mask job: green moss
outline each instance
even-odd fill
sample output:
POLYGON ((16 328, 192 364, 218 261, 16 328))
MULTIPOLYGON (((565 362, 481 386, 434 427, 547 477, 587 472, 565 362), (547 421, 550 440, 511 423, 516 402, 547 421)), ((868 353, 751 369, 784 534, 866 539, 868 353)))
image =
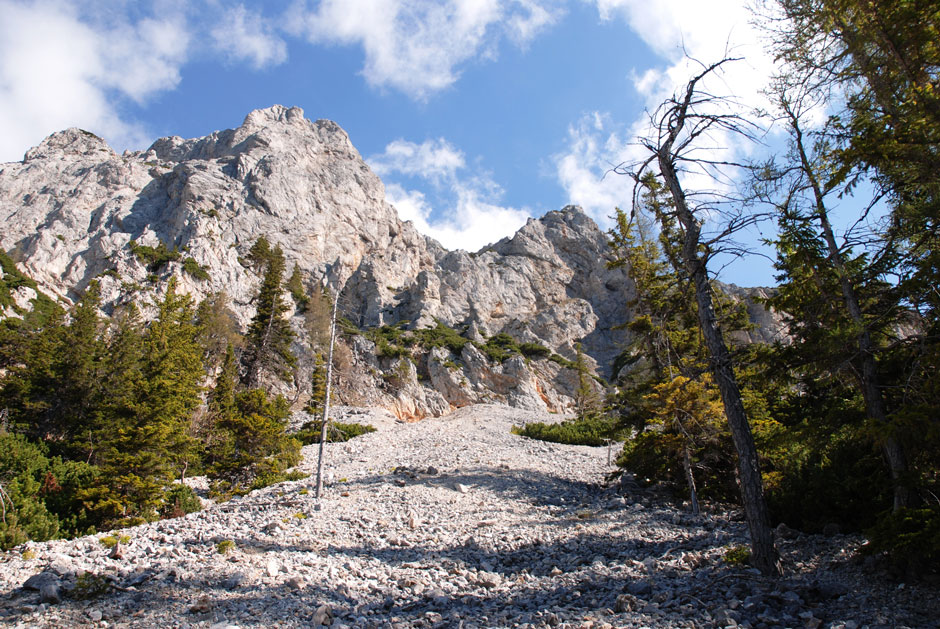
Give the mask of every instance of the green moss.
POLYGON ((110 583, 106 577, 90 573, 81 573, 78 576, 74 587, 69 594, 71 598, 79 600, 87 600, 99 598, 107 593, 110 589, 110 583))
POLYGON ((741 545, 728 547, 723 556, 724 563, 733 566, 740 566, 747 565, 750 561, 751 553, 748 547, 741 545))
POLYGON ((107 549, 112 549, 119 543, 126 544, 130 541, 130 537, 126 535, 110 535, 99 538, 99 543, 107 549))
POLYGON ((235 541, 227 539, 221 541, 216 544, 216 552, 219 554, 225 554, 234 549, 235 547, 235 541))

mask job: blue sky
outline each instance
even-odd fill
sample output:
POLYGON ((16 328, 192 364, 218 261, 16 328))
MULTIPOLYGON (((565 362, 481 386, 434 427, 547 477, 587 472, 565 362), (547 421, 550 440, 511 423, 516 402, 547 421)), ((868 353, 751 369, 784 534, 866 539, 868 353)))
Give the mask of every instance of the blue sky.
MULTIPOLYGON (((530 217, 576 202, 606 228, 615 205, 629 206, 631 182, 606 172, 612 165, 641 155, 632 139, 646 129, 646 113, 692 74, 684 53, 708 62, 720 58, 728 48, 745 59, 725 75, 720 88, 741 98, 745 105, 757 105, 771 65, 743 2, 676 0, 338 0, 244 3, 225 0, 172 1, 0 0, 0 141, 0 161, 20 160, 25 150, 56 130, 76 125, 104 136, 118 150, 141 149, 165 134, 194 137, 238 125, 250 110, 275 104, 303 107, 307 117, 337 120, 386 184, 388 198, 405 218, 450 248, 475 249, 512 233, 530 217)), ((772 270, 767 262, 754 259, 728 267, 721 279, 742 284, 772 284, 772 270)), ((750 148, 734 145, 735 154, 746 154, 750 148)))

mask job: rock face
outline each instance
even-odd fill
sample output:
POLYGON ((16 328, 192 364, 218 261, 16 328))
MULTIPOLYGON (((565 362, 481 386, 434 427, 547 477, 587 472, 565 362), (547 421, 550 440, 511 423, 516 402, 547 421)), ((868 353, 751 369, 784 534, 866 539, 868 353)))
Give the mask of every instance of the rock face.
MULTIPOLYGON (((27 153, 22 162, 0 165, 0 244, 43 291, 69 304, 97 277, 101 283, 105 311, 132 300, 146 310, 172 274, 195 299, 224 290, 241 325, 246 325, 255 311, 252 302, 262 278, 244 259, 250 247, 261 235, 284 250, 288 273, 296 263, 311 287, 327 279, 332 289, 344 285, 341 302, 345 315, 362 329, 405 321, 408 328, 432 327, 439 321, 478 340, 504 331, 520 342, 538 343, 570 361, 580 341, 589 362, 603 376, 626 339, 615 327, 627 319, 631 285, 622 269, 609 270, 606 237, 580 209, 571 206, 530 221, 518 233, 478 252, 448 251, 401 220, 385 198, 383 183, 366 165, 344 131, 331 120, 307 121, 301 109, 276 106, 251 112, 240 127, 189 140, 173 137, 159 139, 147 150, 118 155, 99 137, 76 128, 53 134, 27 153), (134 245, 156 247, 161 243, 182 253, 180 259, 151 269, 134 252, 134 245), (208 279, 200 279, 182 267, 186 258, 208 271, 208 279)), ((474 402, 499 401, 530 409, 563 411, 570 406, 578 378, 556 360, 511 358, 498 365, 469 344, 457 355, 440 348, 393 360, 376 356, 376 345, 360 335, 345 339, 347 361, 340 373, 340 395, 346 401, 384 405, 403 417, 437 415, 474 402)), ((302 334, 296 349, 302 356, 295 401, 301 401, 310 364, 308 343, 302 334)), ((297 313, 293 324, 302 331, 303 318, 297 313)))

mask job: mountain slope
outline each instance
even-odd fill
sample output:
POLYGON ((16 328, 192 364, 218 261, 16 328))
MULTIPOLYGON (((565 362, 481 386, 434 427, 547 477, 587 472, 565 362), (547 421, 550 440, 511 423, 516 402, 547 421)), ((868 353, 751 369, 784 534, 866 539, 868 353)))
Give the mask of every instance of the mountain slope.
MULTIPOLYGON (((145 151, 116 153, 101 139, 77 128, 55 133, 27 152, 22 162, 0 165, 0 246, 48 293, 67 303, 76 300, 94 277, 101 282, 104 310, 133 300, 148 314, 147 305, 164 290, 168 277, 177 275, 181 289, 198 298, 224 290, 238 322, 244 327, 253 315, 260 275, 246 259, 250 248, 262 235, 284 250, 288 272, 297 264, 312 292, 325 280, 334 292, 342 286, 342 313, 361 329, 397 323, 409 328, 433 327, 439 321, 480 343, 497 333, 508 333, 517 341, 538 344, 570 361, 581 343, 592 367, 604 376, 627 338, 615 327, 627 320, 631 286, 623 269, 609 269, 606 236, 578 209, 571 206, 530 221, 517 234, 476 252, 448 251, 398 218, 396 210, 386 201, 382 182, 366 165, 344 131, 331 120, 307 121, 300 109, 276 106, 251 112, 240 127, 196 139, 162 138, 145 151), (140 254, 159 252, 162 260, 140 254)), ((404 416, 436 415, 472 402, 498 401, 534 409, 566 410, 577 385, 571 370, 545 359, 492 361, 471 346, 459 353, 416 348, 406 364, 377 355, 375 343, 361 337, 345 339, 349 357, 339 394, 347 401, 383 405, 404 416)), ((302 357, 296 383, 282 389, 300 403, 309 384, 311 341, 300 333, 294 350, 302 357)), ((303 317, 297 312, 292 323, 302 333, 303 317)))

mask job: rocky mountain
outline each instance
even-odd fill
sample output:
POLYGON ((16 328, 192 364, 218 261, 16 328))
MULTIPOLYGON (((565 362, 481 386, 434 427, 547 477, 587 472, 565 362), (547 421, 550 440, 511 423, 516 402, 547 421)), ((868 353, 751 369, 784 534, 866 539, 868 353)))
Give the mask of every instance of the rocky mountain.
MULTIPOLYGON (((499 363, 471 343, 457 353, 442 347, 410 349, 410 356, 384 357, 368 334, 344 336, 338 393, 344 402, 381 405, 408 419, 439 414, 474 402, 495 401, 535 410, 563 411, 570 407, 578 376, 570 367, 579 342, 591 367, 603 376, 627 339, 617 326, 627 320, 631 285, 622 269, 609 269, 605 234, 575 206, 532 219, 512 237, 475 252, 449 251, 402 220, 385 198, 383 184, 362 159, 343 130, 330 120, 306 120, 301 109, 278 106, 251 112, 240 127, 196 139, 162 138, 145 151, 116 153, 96 135, 75 128, 53 134, 27 152, 22 162, 0 164, 0 245, 41 290, 67 304, 79 297, 92 279, 100 280, 106 312, 132 299, 145 308, 173 276, 197 299, 223 290, 240 325, 249 322, 261 277, 246 260, 248 250, 261 235, 284 250, 288 272, 297 264, 311 290, 325 281, 333 292, 341 288, 340 302, 345 316, 362 329, 394 324, 415 330, 443 323, 480 344, 497 333, 508 333, 516 342, 543 345, 549 352, 527 358, 517 354, 499 363), (141 246, 180 252, 157 267, 138 253, 141 246)), ((310 340, 300 333, 295 349, 302 359, 294 387, 285 390, 299 404, 309 388, 310 340)), ((5 314, 12 315, 29 301, 32 288, 19 288, 5 314)), ((296 312, 292 324, 302 332, 303 316, 296 312)))

